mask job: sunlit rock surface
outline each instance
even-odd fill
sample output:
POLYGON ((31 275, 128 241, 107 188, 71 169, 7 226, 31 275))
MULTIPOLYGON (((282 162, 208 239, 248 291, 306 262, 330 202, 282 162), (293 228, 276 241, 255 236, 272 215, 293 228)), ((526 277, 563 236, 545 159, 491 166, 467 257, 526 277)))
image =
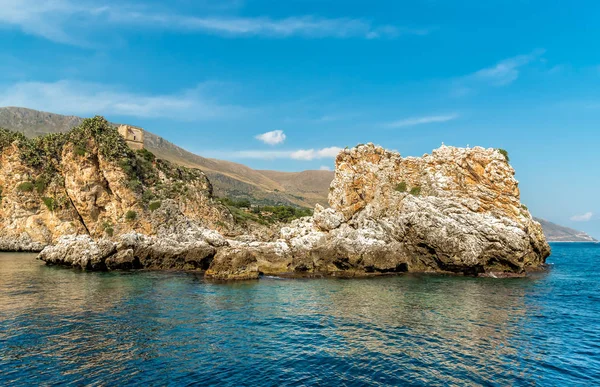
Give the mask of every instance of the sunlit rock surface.
MULTIPOLYGON (((491 276, 512 276, 543 268, 550 250, 539 223, 533 220, 527 208, 521 203, 518 185, 506 156, 496 149, 442 147, 423 157, 402 157, 398 154, 370 144, 344 150, 337 156, 335 178, 331 185, 329 198, 330 208, 316 207, 313 216, 296 220, 281 228, 277 235, 248 235, 229 240, 210 228, 210 222, 202 222, 207 218, 213 222, 220 219, 216 207, 205 206, 202 211, 187 213, 177 201, 166 200, 161 207, 148 216, 148 232, 141 228, 121 233, 118 240, 107 238, 89 244, 101 246, 84 250, 85 243, 78 239, 62 239, 57 246, 45 248, 40 257, 48 262, 69 264, 87 269, 117 269, 144 268, 205 270, 208 279, 257 279, 261 274, 278 275, 307 275, 362 276, 406 272, 428 272, 491 276), (76 259, 69 251, 69 246, 82 250, 83 259, 76 259)), ((124 191, 119 205, 131 200, 124 191)), ((122 213, 128 206, 120 207, 115 203, 115 213, 122 213)), ((93 181, 93 172, 85 181, 93 181)), ((91 214, 80 215, 85 221, 91 214)), ((200 202, 209 197, 200 195, 200 202)), ((75 182, 71 191, 77 191, 75 182)))

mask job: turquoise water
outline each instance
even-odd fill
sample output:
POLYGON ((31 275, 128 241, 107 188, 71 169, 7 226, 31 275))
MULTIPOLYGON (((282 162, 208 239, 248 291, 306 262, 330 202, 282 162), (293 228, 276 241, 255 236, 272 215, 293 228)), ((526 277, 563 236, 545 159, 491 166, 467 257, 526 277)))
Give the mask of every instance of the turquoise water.
POLYGON ((65 268, 47 267, 27 254, 0 254, 0 385, 64 384, 83 385, 408 385, 588 385, 600 382, 600 246, 589 244, 555 244, 550 262, 553 267, 548 273, 525 279, 489 279, 412 275, 367 279, 284 279, 268 278, 252 282, 225 284, 211 283, 194 274, 158 272, 84 273, 65 268))

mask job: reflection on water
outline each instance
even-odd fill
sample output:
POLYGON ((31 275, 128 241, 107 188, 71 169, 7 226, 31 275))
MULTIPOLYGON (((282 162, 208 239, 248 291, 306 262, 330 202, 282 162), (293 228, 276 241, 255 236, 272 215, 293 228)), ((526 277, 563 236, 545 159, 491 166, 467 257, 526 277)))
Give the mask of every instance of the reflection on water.
POLYGON ((286 280, 271 278, 253 282, 226 284, 208 283, 195 274, 154 272, 116 273, 85 273, 63 268, 47 267, 28 254, 0 254, 0 385, 52 383, 161 385, 165 384, 216 383, 236 385, 387 385, 391 384, 436 385, 463 384, 496 385, 533 384, 544 385, 593 383, 600 369, 600 292, 599 277, 600 247, 556 245, 551 261, 556 263, 552 272, 532 278, 504 280, 430 276, 404 276, 357 280, 323 279, 286 280))

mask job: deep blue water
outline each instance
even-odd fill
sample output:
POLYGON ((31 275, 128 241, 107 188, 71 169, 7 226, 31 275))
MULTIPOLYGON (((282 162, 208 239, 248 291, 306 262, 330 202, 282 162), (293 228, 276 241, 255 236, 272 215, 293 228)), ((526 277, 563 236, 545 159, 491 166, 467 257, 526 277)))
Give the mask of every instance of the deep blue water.
POLYGON ((264 279, 252 282, 224 284, 205 282, 200 275, 162 272, 81 273, 70 269, 47 267, 30 255, 0 253, 0 385, 168 385, 466 385, 588 385, 600 383, 600 244, 554 244, 550 272, 525 279, 491 279, 413 275, 367 279, 264 279))

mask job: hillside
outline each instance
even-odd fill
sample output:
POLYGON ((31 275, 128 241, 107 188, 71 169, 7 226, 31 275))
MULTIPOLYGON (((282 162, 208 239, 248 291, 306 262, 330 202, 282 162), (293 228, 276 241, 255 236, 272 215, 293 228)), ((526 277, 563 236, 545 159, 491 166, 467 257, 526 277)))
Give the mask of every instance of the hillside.
POLYGON ((580 231, 570 228, 558 225, 543 219, 535 218, 542 225, 543 229, 548 241, 553 242, 596 242, 598 241, 584 232, 580 231))
POLYGON ((45 245, 54 243, 63 235, 86 234, 95 238, 110 238, 131 232, 139 232, 149 235, 157 234, 181 221, 185 228, 189 222, 225 232, 235 229, 235 221, 227 208, 212 197, 212 186, 203 171, 179 166, 164 160, 157 160, 154 155, 146 150, 132 151, 115 127, 99 116, 85 121, 67 133, 53 134, 29 139, 17 132, 0 129, 0 250, 38 250, 45 245))
MULTIPOLYGON (((150 132, 146 132, 145 141, 146 148, 158 157, 186 167, 198 168, 204 171, 210 179, 216 196, 238 199, 249 199, 255 202, 266 204, 290 204, 306 207, 313 207, 315 203, 326 204, 329 184, 333 178, 333 172, 325 171, 306 171, 294 173, 270 171, 258 171, 241 164, 228 161, 205 158, 194 154, 150 132)), ((0 108, 0 127, 19 132, 30 138, 50 133, 64 133, 83 122, 83 118, 72 116, 68 116, 17 107, 0 108)))

